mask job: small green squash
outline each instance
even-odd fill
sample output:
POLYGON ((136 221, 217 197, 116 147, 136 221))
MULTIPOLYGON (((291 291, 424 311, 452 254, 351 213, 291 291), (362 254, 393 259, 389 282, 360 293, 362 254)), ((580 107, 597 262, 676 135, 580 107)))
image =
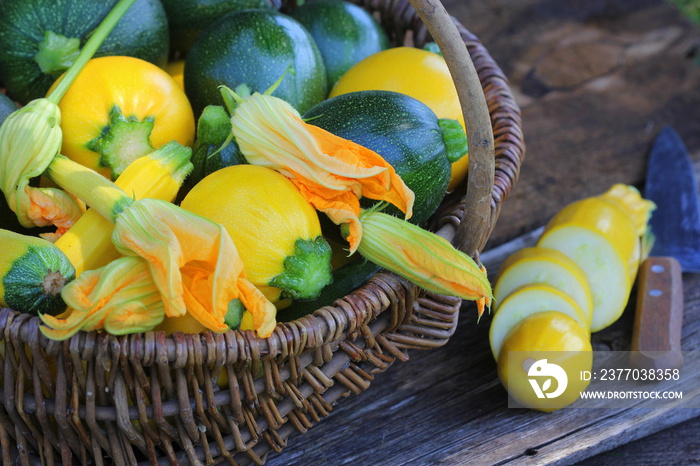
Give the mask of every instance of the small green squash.
POLYGON ((256 8, 272 8, 271 3, 267 0, 164 0, 163 5, 167 15, 170 33, 171 54, 176 53, 182 57, 186 56, 187 52, 198 35, 216 20, 229 13, 245 9, 256 8))
POLYGON ((75 269, 63 252, 51 242, 37 237, 24 235, 0 228, 0 242, 3 246, 0 250, 0 306, 35 315, 39 313, 57 315, 64 311, 66 306, 60 294, 63 286, 75 278, 75 269))
POLYGON ((263 93, 282 77, 280 84, 272 94, 288 102, 300 112, 304 112, 327 96, 327 85, 324 65, 319 50, 307 30, 296 20, 275 10, 263 9, 251 9, 231 13, 218 20, 198 36, 189 51, 185 60, 184 75, 185 90, 197 117, 207 105, 224 105, 218 86, 224 85, 234 90, 240 95, 255 92, 263 93))
POLYGON ((235 140, 227 141, 231 131, 230 116, 222 106, 210 105, 205 108, 200 117, 197 124, 196 136, 192 151, 191 161, 193 165, 193 169, 184 182, 183 189, 185 193, 191 189, 200 181, 208 175, 224 167, 247 163, 235 140))
POLYGON ((297 8, 290 10, 289 15, 297 20, 308 29, 315 41, 322 55, 326 71, 329 88, 352 66, 366 57, 389 47, 389 41, 385 32, 377 20, 366 10, 345 0, 320 0, 306 3, 297 8))

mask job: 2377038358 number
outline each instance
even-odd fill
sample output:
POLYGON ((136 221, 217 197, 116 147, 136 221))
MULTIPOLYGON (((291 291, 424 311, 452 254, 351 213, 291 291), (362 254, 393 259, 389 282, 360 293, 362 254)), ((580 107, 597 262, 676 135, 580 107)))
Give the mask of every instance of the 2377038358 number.
POLYGON ((679 369, 659 369, 615 368, 604 368, 599 371, 598 379, 604 381, 648 381, 679 380, 680 376, 679 369))

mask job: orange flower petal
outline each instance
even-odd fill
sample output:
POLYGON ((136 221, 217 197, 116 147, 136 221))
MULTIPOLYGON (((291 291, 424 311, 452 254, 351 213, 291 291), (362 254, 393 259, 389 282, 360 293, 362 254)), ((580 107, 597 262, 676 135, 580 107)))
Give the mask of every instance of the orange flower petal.
POLYGON ((264 296, 252 283, 242 277, 237 284, 240 293, 238 297, 241 301, 246 309, 249 310, 253 317, 254 327, 259 337, 264 338, 269 337, 272 333, 276 325, 276 307, 268 300, 264 296))
POLYGON ((337 136, 321 128, 305 123, 305 127, 318 144, 322 152, 331 157, 337 158, 360 167, 385 167, 386 170, 372 177, 357 178, 357 182, 361 187, 359 197, 366 197, 377 200, 383 200, 393 204, 406 214, 406 218, 410 218, 415 197, 413 192, 408 188, 392 166, 377 153, 365 147, 343 138, 337 136))
MULTIPOLYGON (((269 310, 275 310, 274 305, 246 280, 244 266, 233 241, 224 226, 164 201, 144 199, 127 206, 117 219, 113 239, 118 250, 126 255, 136 255, 146 260, 152 274, 152 280, 160 291, 164 301, 165 313, 168 317, 178 317, 188 313, 201 324, 212 331, 221 332, 228 330, 225 320, 230 300, 240 298, 245 307, 258 316, 257 324, 264 327, 262 331, 271 333, 269 310)), ((274 312, 271 323, 274 329, 274 312)))
POLYGON ((122 257, 99 269, 85 272, 62 289, 62 296, 68 306, 68 310, 59 316, 40 315, 45 327, 40 328, 47 337, 59 340, 68 338, 81 330, 88 331, 106 328, 110 333, 123 334, 145 331, 153 328, 165 317, 161 295, 154 284, 147 265, 142 259, 134 257, 122 257))
POLYGON ((57 229, 56 233, 43 235, 41 236, 53 242, 69 229, 85 212, 85 204, 64 191, 53 188, 37 188, 26 186, 25 191, 29 197, 30 204, 27 213, 27 217, 37 226, 42 226, 55 225, 57 229))
MULTIPOLYGON (((195 267, 203 276, 188 282, 197 286, 199 290, 189 295, 202 301, 202 305, 208 308, 208 312, 223 321, 231 296, 235 296, 235 281, 242 272, 243 266, 231 237, 222 226, 205 218, 187 211, 167 202, 153 199, 143 199, 132 204, 123 211, 117 219, 112 241, 120 252, 126 255, 138 255, 148 262, 155 282, 163 296, 167 317, 183 316, 187 309, 184 297, 183 267, 195 267), (203 294, 209 295, 204 299, 203 294)), ((195 275, 190 268, 188 273, 192 279, 195 275)))

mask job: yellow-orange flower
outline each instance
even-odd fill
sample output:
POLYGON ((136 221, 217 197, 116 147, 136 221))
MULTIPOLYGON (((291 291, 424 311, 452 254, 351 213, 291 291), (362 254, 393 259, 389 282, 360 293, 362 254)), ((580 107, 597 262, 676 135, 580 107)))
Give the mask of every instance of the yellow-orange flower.
POLYGON ((290 104, 273 96, 256 93, 243 100, 228 89, 223 87, 222 92, 238 102, 231 118, 232 132, 241 151, 249 163, 274 169, 291 179, 306 199, 318 210, 324 212, 335 224, 349 224, 349 240, 351 253, 355 251, 362 237, 362 227, 359 221, 360 208, 359 199, 363 197, 390 202, 395 205, 410 218, 414 200, 414 195, 388 162, 375 152, 303 121, 298 113, 290 104))
POLYGON ((47 225, 45 218, 36 218, 36 211, 30 216, 31 203, 29 181, 43 173, 60 150, 62 138, 61 124, 61 114, 57 105, 47 99, 37 99, 10 114, 0 127, 0 186, 10 208, 16 215, 20 223, 26 227, 43 226, 47 225))
POLYGON ((117 335, 147 331, 152 329, 163 320, 165 313, 160 293, 153 281, 147 263, 138 257, 122 257, 99 269, 84 272, 79 278, 71 282, 63 288, 61 295, 68 306, 67 311, 56 317, 43 314, 39 316, 44 324, 41 328, 43 334, 54 340, 66 340, 81 330, 88 331, 102 329, 117 335))
POLYGON ((492 298, 492 289, 485 270, 482 266, 478 266, 471 257, 455 248, 444 238, 398 218, 373 209, 361 212, 360 219, 364 232, 358 250, 363 257, 403 277, 426 290, 441 294, 459 297, 463 299, 476 301, 479 315, 482 315, 486 307, 490 306, 492 298))
POLYGON ((59 238, 79 220, 85 211, 85 204, 63 191, 55 188, 36 188, 28 186, 24 189, 29 196, 30 202, 27 217, 31 219, 36 226, 44 226, 53 225, 57 227, 56 233, 44 233, 39 235, 53 243, 59 238))
POLYGON ((276 308, 245 277, 244 266, 233 241, 223 226, 164 201, 149 199, 144 199, 127 206, 117 217, 113 234, 113 243, 122 254, 141 257, 148 263, 153 279, 163 298, 166 316, 177 317, 188 312, 198 321, 210 330, 220 332, 229 330, 224 321, 230 300, 239 299, 255 318, 259 335, 268 337, 274 327, 276 308))

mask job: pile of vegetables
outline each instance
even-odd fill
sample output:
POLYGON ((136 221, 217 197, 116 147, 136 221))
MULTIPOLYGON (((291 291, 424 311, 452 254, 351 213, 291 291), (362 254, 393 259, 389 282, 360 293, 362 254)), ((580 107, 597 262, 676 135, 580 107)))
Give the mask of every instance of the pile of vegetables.
POLYGON ((458 100, 441 55, 417 49, 389 48, 387 37, 371 15, 343 0, 320 0, 283 13, 262 1, 218 2, 215 12, 199 0, 158 1, 120 0, 107 6, 79 0, 61 3, 63 11, 55 11, 42 1, 6 0, 0 4, 0 81, 10 98, 0 132, 0 185, 6 205, 0 204, 0 236, 8 246, 0 252, 0 305, 40 316, 44 336, 64 341, 80 331, 105 331, 117 335, 149 331, 182 332, 249 330, 264 338, 271 334, 278 321, 291 320, 342 297, 365 282, 379 268, 389 269, 426 290, 476 301, 480 315, 491 302, 492 291, 483 268, 444 239, 422 228, 446 194, 465 175, 466 136, 461 116, 443 103, 458 100), (376 55, 397 50, 403 79, 442 83, 439 96, 413 94, 407 82, 373 83, 362 78, 378 74, 376 55), (19 18, 34 35, 17 43, 9 18, 19 18), (347 88, 352 73, 359 73, 362 89, 347 88), (153 27, 140 34, 144 17, 153 27))
POLYGON ((592 359, 591 333, 605 329, 619 319, 627 304, 640 264, 648 253, 652 240, 647 223, 656 205, 642 197, 637 189, 629 185, 617 184, 602 194, 579 200, 563 208, 549 221, 535 246, 522 249, 506 259, 500 268, 494 288, 494 313, 489 334, 492 353, 497 362, 500 379, 512 397, 525 406, 547 412, 562 408, 576 401, 589 382, 580 378, 580 371, 591 371, 592 359), (529 382, 529 371, 532 363, 543 358, 559 366, 567 373, 569 382, 564 393, 555 399, 537 398, 529 382))

